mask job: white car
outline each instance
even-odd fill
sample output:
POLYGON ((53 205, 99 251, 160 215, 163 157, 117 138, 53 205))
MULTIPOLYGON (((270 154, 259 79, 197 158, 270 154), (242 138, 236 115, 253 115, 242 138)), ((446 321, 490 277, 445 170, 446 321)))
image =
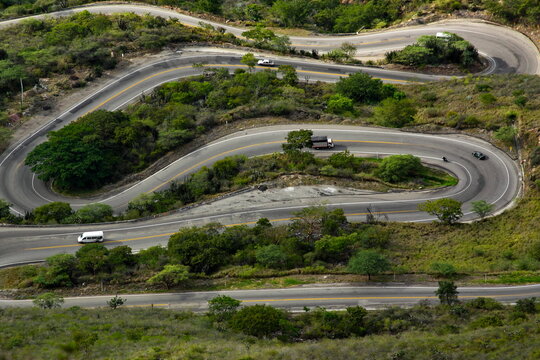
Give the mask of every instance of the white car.
POLYGON ((273 66, 275 65, 274 62, 268 59, 260 59, 262 60, 258 60, 257 65, 264 66, 273 66))

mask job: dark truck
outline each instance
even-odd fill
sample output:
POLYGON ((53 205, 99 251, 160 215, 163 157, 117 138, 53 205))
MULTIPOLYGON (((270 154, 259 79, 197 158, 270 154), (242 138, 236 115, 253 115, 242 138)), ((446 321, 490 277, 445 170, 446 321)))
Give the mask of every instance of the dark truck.
POLYGON ((328 136, 312 136, 311 138, 312 144, 312 148, 315 149, 324 149, 333 148, 334 146, 332 139, 327 137, 328 136))

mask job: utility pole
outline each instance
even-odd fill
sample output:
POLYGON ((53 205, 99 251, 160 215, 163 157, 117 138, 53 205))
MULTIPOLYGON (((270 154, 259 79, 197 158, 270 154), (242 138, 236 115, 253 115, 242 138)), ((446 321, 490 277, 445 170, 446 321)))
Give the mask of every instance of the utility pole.
POLYGON ((22 78, 20 78, 21 92, 21 101, 20 108, 22 114, 23 106, 23 96, 24 90, 22 78))

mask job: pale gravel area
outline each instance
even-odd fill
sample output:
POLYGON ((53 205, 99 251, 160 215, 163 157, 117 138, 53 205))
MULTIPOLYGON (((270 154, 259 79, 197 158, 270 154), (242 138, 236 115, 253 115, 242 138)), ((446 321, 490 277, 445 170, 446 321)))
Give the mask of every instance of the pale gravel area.
POLYGON ((222 199, 193 208, 182 214, 190 213, 188 215, 205 215, 209 213, 220 212, 224 213, 251 210, 256 211, 257 208, 265 208, 267 204, 278 204, 284 207, 290 206, 301 207, 306 206, 326 205, 325 198, 341 199, 345 202, 350 201, 352 197, 367 196, 377 194, 377 192, 373 191, 355 189, 324 185, 317 185, 315 186, 299 186, 280 188, 270 188, 265 191, 255 190, 222 199))

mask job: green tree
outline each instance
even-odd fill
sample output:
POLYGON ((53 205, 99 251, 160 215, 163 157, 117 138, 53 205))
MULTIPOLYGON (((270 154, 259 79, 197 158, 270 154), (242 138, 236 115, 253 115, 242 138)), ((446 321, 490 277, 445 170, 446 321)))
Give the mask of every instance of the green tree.
POLYGON ((403 99, 399 100, 392 98, 384 99, 379 106, 375 107, 373 118, 374 122, 379 125, 389 127, 402 127, 414 121, 414 116, 416 115, 417 111, 412 101, 408 99, 403 99))
POLYGON ((265 267, 277 269, 283 269, 287 267, 288 255, 279 245, 273 244, 261 247, 256 250, 255 255, 257 262, 261 265, 265 267))
POLYGON ((208 315, 212 320, 218 322, 222 322, 230 320, 234 315, 237 311, 241 304, 241 301, 225 295, 220 295, 215 297, 208 301, 209 308, 208 315))
POLYGON ((359 72, 350 75, 347 77, 343 77, 336 83, 336 91, 340 94, 361 103, 367 103, 379 101, 382 97, 383 84, 380 79, 374 79, 366 73, 359 72))
POLYGON ((112 309, 114 310, 123 305, 126 303, 127 299, 119 297, 120 296, 116 295, 114 297, 107 301, 107 305, 112 309))
POLYGON ((170 237, 168 244, 168 250, 169 258, 174 262, 180 263, 189 267, 193 273, 202 272, 209 274, 227 261, 229 254, 220 246, 218 232, 215 226, 210 225, 202 228, 185 228, 170 237))
POLYGON ((427 212, 428 214, 436 216, 442 223, 448 224, 452 224, 458 221, 463 215, 461 208, 462 203, 454 199, 446 198, 435 200, 430 200, 418 205, 418 210, 427 212))
POLYGON ((355 254, 349 261, 348 266, 348 270, 353 273, 357 274, 368 275, 368 280, 371 280, 371 275, 375 275, 386 271, 390 268, 390 264, 386 258, 381 254, 376 251, 372 250, 362 250, 355 254))
POLYGON ((116 271, 123 270, 130 267, 134 266, 136 264, 136 260, 135 255, 132 254, 132 249, 128 246, 124 245, 115 247, 109 251, 107 258, 107 263, 109 267, 112 271, 116 271))
POLYGON ((271 6, 271 12, 279 21, 282 24, 286 27, 293 27, 303 25, 311 9, 311 5, 309 0, 278 0, 271 6))
POLYGON ((11 204, 8 202, 2 199, 0 199, 0 220, 3 219, 7 219, 10 215, 10 208, 11 204))
POLYGON ((282 74, 282 79, 284 83, 291 86, 295 86, 298 82, 298 78, 296 70, 293 66, 289 65, 280 65, 278 68, 278 72, 282 74))
POLYGON ((138 264, 143 265, 147 267, 152 270, 161 270, 168 261, 167 250, 164 246, 157 245, 144 249, 140 250, 135 256, 138 264))
POLYGON ((458 302, 458 296, 459 292, 457 290, 457 286, 451 281, 438 281, 438 289, 434 292, 439 298, 441 304, 450 306, 458 302))
POLYGON ((78 260, 78 265, 80 269, 84 272, 89 272, 95 275, 99 272, 106 271, 108 267, 108 260, 109 250, 102 244, 93 243, 91 244, 86 244, 77 251, 75 255, 78 260))
POLYGON ((216 14, 221 14, 222 8, 223 0, 196 0, 195 4, 194 5, 195 9, 196 9, 202 12, 206 12, 216 14))
POLYGON ((42 309, 47 309, 60 308, 64 302, 63 298, 53 293, 47 292, 49 293, 44 293, 36 297, 37 298, 33 300, 34 305, 42 309))
POLYGON ((289 232, 301 241, 304 245, 311 246, 324 235, 338 235, 341 231, 347 227, 347 220, 342 209, 329 210, 322 206, 312 206, 293 213, 294 218, 289 227, 289 232))
POLYGON ((296 150, 300 150, 306 147, 310 148, 312 144, 311 139, 314 133, 310 130, 299 129, 299 130, 289 132, 286 139, 288 141, 282 145, 284 151, 296 150))
POLYGON ((75 220, 79 223, 95 223, 105 221, 109 221, 113 219, 113 210, 111 206, 106 204, 97 203, 93 203, 84 206, 75 212, 74 216, 75 220))
POLYGON ((471 203, 472 205, 472 210, 479 215, 482 219, 492 212, 493 208, 494 208, 494 204, 490 204, 488 203, 484 200, 478 200, 480 201, 475 201, 471 203))
POLYGON ((69 190, 78 189, 93 189, 113 180, 125 169, 125 160, 122 156, 123 151, 121 145, 115 141, 115 128, 127 126, 129 119, 126 114, 119 112, 110 112, 102 110, 98 110, 83 117, 57 131, 49 132, 47 141, 37 146, 28 155, 25 162, 42 180, 47 181, 53 180, 57 188, 69 190))
POLYGON ((230 326, 234 329, 242 332, 247 335, 255 336, 261 338, 269 338, 283 335, 290 329, 291 325, 287 318, 287 314, 283 311, 266 305, 255 305, 242 308, 233 315, 230 321, 230 326))
POLYGON ((408 154, 403 155, 394 155, 386 157, 382 160, 376 172, 379 177, 385 181, 395 183, 405 181, 420 175, 423 169, 423 167, 419 158, 408 154))
POLYGON ((276 38, 276 34, 259 23, 255 28, 242 33, 242 36, 250 40, 254 40, 255 46, 260 47, 268 44, 276 38))
POLYGON ((163 284, 168 290, 173 286, 178 285, 184 282, 189 279, 189 267, 182 265, 165 265, 164 269, 158 273, 147 280, 148 284, 163 284))
POLYGON ((336 114, 343 115, 351 114, 354 110, 354 105, 353 100, 347 97, 340 94, 333 94, 328 100, 327 104, 327 108, 328 112, 336 114))
POLYGON ((248 66, 250 72, 253 70, 257 63, 257 60, 253 53, 247 53, 241 57, 241 63, 247 66, 248 66))
POLYGON ((68 203, 60 202, 53 202, 40 206, 34 209, 34 221, 39 224, 62 223, 72 215, 73 211, 68 203))
POLYGON ((68 287, 72 286, 75 280, 75 273, 77 265, 77 259, 72 254, 58 254, 47 258, 46 261, 47 266, 40 269, 39 274, 34 278, 33 282, 45 288, 64 287, 68 287))

